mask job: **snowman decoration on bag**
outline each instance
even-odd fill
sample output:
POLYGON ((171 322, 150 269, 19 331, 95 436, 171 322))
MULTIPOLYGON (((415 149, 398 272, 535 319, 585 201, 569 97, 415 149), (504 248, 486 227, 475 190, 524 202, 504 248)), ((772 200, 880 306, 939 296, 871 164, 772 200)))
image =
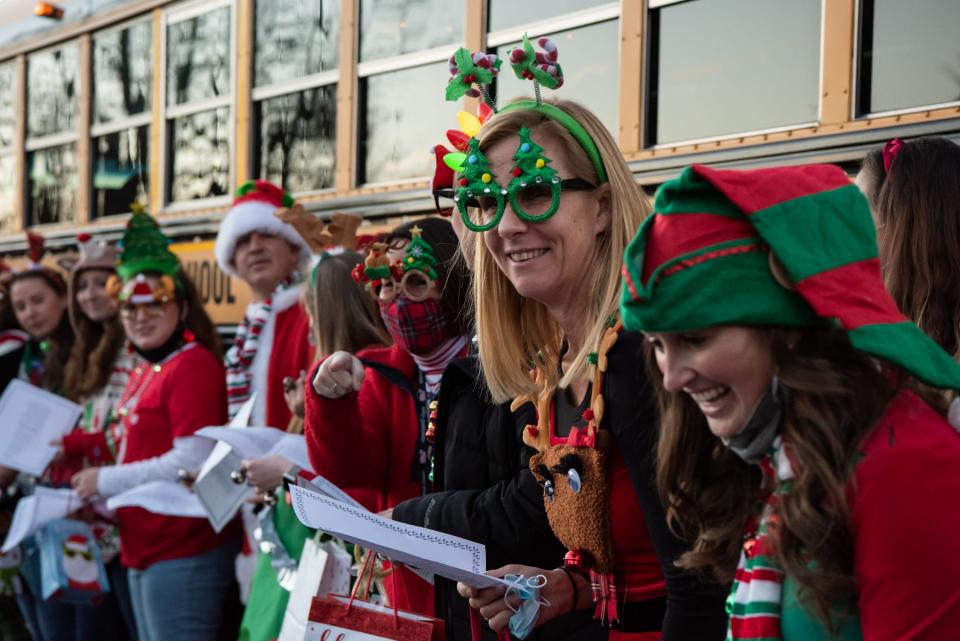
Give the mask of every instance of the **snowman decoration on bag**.
POLYGON ((97 592, 101 590, 99 579, 98 565, 92 547, 93 543, 84 535, 73 534, 63 542, 63 569, 68 581, 69 588, 97 592))

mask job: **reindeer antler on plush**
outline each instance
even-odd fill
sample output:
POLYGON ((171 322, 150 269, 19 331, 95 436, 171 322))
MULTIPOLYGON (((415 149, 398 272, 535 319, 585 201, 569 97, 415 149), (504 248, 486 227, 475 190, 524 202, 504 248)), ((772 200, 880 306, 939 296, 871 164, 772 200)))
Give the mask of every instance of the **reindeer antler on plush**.
POLYGON ((277 210, 274 214, 278 219, 293 226, 307 244, 313 253, 318 254, 331 244, 331 235, 326 229, 324 222, 318 217, 306 212, 301 204, 297 203, 290 207, 277 210))

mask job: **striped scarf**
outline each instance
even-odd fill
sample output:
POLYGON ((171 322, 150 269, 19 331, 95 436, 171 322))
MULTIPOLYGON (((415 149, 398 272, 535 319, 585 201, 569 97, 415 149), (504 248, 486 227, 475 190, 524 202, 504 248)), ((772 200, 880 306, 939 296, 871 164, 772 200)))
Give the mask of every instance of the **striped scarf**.
POLYGON ((774 510, 781 496, 789 491, 793 471, 779 435, 759 465, 763 474, 762 490, 767 496, 760 510, 759 523, 754 534, 749 532, 754 528, 749 526, 741 554, 731 592, 727 600, 726 609, 729 619, 727 641, 746 639, 757 641, 779 641, 781 637, 780 622, 783 573, 770 547, 768 528, 776 519, 774 510))
POLYGON ((258 350, 260 337, 264 327, 271 318, 273 308, 271 296, 255 307, 253 311, 246 316, 238 328, 234 343, 225 356, 228 411, 229 418, 233 419, 251 395, 251 386, 253 375, 251 366, 258 350))

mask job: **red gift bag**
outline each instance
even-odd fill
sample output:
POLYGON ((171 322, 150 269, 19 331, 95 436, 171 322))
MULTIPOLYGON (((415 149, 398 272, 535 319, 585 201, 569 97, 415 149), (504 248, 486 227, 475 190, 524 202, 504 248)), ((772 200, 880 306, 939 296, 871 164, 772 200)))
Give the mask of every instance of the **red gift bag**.
POLYGON ((443 641, 445 634, 444 622, 438 619, 363 601, 353 600, 344 596, 328 596, 313 598, 304 641, 369 641, 382 640, 405 641, 443 641))
MULTIPOLYGON (((443 641, 445 634, 444 622, 438 619, 388 606, 374 604, 367 601, 372 583, 377 575, 381 579, 393 571, 378 572, 375 555, 369 550, 360 565, 360 569, 350 597, 331 595, 313 598, 304 641, 373 641, 382 640, 405 641, 443 641)), ((355 548, 355 555, 359 563, 361 556, 359 548, 355 548)))

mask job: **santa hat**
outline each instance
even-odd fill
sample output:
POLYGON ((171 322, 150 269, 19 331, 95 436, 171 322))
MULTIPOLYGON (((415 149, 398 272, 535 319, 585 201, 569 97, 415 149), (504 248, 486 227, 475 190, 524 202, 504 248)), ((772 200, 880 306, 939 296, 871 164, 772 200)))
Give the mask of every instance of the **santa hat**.
POLYGON ((309 247, 293 226, 277 218, 274 213, 281 209, 293 207, 294 202, 293 198, 276 185, 265 180, 247 181, 237 190, 233 205, 221 223, 214 249, 216 260, 222 271, 234 276, 238 275, 232 264, 237 241, 254 231, 282 237, 300 250, 302 260, 309 256, 309 247))
POLYGON ((836 326, 846 331, 852 347, 896 364, 922 381, 942 389, 960 390, 960 365, 899 311, 882 280, 874 227, 867 201, 840 168, 826 164, 745 171, 713 169, 695 164, 659 188, 652 215, 648 217, 627 249, 623 271, 624 285, 620 308, 625 328, 635 331, 654 332, 686 331, 724 325, 748 325, 794 327, 836 326))
POLYGON ((87 537, 77 534, 75 534, 68 537, 64 542, 64 548, 79 552, 84 552, 88 550, 90 546, 87 537))

